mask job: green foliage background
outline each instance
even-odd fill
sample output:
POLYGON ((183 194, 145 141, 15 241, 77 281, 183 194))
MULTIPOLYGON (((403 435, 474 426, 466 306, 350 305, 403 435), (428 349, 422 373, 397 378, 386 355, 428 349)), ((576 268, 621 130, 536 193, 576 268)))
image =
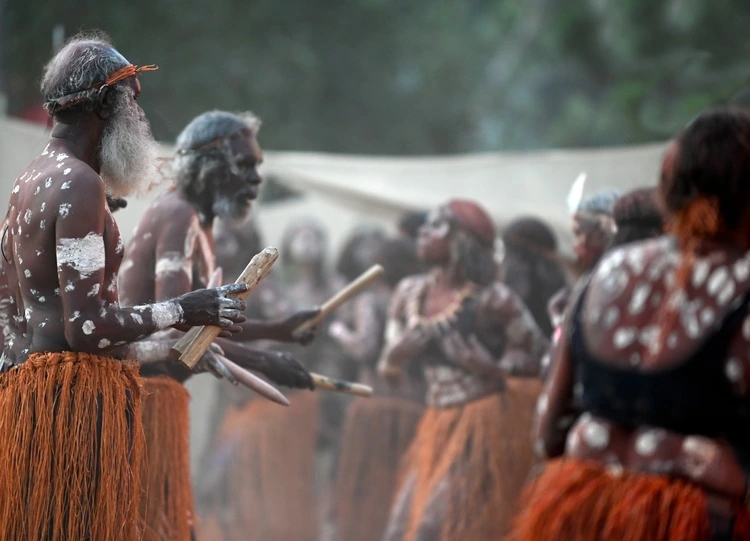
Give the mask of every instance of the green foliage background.
POLYGON ((750 73, 750 4, 745 0, 473 0, 457 1, 423 0, 109 0, 6 0, 2 15, 5 80, 11 111, 20 111, 38 99, 37 83, 41 67, 50 55, 53 25, 63 24, 69 35, 81 29, 103 28, 132 63, 159 63, 160 71, 143 75, 143 103, 158 138, 172 139, 193 116, 207 109, 253 110, 266 121, 261 140, 266 148, 377 154, 428 154, 471 151, 617 145, 665 139, 704 107, 730 102, 747 103, 745 87, 750 73))

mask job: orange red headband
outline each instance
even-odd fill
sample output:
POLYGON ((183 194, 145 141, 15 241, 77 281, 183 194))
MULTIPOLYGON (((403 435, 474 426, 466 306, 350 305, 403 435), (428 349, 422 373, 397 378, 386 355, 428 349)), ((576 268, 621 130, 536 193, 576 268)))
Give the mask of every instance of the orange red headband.
POLYGON ((130 64, 114 72, 104 81, 100 81, 93 84, 89 88, 50 100, 45 103, 45 107, 51 114, 71 107, 91 98, 95 92, 99 92, 102 88, 113 85, 131 77, 135 77, 141 72, 158 70, 158 66, 154 65, 137 66, 130 64))

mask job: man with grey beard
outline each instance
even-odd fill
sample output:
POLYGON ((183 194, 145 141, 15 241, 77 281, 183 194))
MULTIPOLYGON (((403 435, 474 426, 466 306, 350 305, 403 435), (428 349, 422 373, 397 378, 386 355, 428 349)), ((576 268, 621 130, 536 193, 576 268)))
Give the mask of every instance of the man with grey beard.
POLYGON ((142 538, 138 508, 142 491, 140 483, 145 434, 141 417, 141 389, 137 364, 115 358, 122 348, 157 331, 176 326, 217 325, 231 332, 243 319, 244 303, 227 296, 248 289, 237 285, 191 292, 156 303, 124 308, 118 303, 117 278, 124 246, 107 202, 107 196, 123 197, 136 192, 152 171, 155 145, 143 112, 136 102, 141 89, 137 74, 152 69, 133 66, 102 37, 78 37, 69 42, 46 66, 40 87, 54 124, 48 144, 16 180, 11 194, 2 241, 10 328, 1 363, 0 392, 0 526, 4 540, 46 539, 117 540, 142 538))
MULTIPOLYGON (((261 122, 253 115, 215 111, 198 116, 179 135, 173 165, 176 181, 174 187, 155 201, 143 214, 127 248, 119 279, 121 301, 125 306, 156 302, 205 286, 216 270, 213 233, 214 219, 218 217, 228 221, 241 221, 247 216, 252 202, 257 196, 261 180, 257 168, 262 161, 262 153, 256 137, 261 122)), ((160 531, 165 539, 187 541, 193 528, 189 463, 183 459, 188 453, 186 444, 189 425, 187 414, 189 397, 182 384, 192 373, 165 356, 161 362, 144 365, 140 373, 147 376, 144 385, 150 397, 144 404, 144 422, 147 434, 148 474, 143 484, 148 490, 141 509, 147 531, 160 531)), ((311 375, 288 353, 253 349, 237 342, 218 339, 217 343, 234 362, 246 368, 258 371, 274 382, 284 386, 313 389, 311 375)), ((273 321, 249 320, 243 324, 243 330, 232 337, 242 341, 264 339, 285 342, 306 342, 313 338, 311 332, 299 338, 294 336, 295 329, 308 319, 318 314, 318 310, 305 310, 286 318, 273 321)), ((247 246, 247 261, 254 255, 247 246)))

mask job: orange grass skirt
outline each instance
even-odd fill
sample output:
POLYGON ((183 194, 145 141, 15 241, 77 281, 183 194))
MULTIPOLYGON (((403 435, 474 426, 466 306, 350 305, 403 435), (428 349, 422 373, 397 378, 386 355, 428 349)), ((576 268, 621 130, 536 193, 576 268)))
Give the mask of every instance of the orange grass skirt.
MULTIPOLYGON (((706 494, 697 486, 688 482, 662 476, 622 471, 616 474, 600 463, 565 459, 548 462, 542 474, 527 487, 522 498, 522 510, 515 522, 511 541, 543 541, 554 540, 577 541, 706 541, 711 540, 706 494)), ((738 541, 750 540, 750 513, 738 505, 733 538, 738 541)))
MULTIPOLYGON (((210 487, 202 487, 201 512, 205 522, 202 532, 221 530, 223 541, 317 541, 319 535, 316 509, 315 486, 315 461, 317 430, 320 407, 319 394, 304 391, 290 394, 291 407, 285 408, 261 398, 255 398, 241 408, 230 407, 213 447, 209 466, 217 470, 204 477, 211 478, 210 487)), ((214 541, 205 537, 200 541, 214 541)))
POLYGON ((193 499, 191 485, 189 442, 189 393, 181 383, 167 376, 143 378, 142 414, 146 444, 146 457, 142 475, 142 485, 144 492, 140 507, 140 512, 145 526, 144 541, 190 541, 193 518, 193 499))
POLYGON ((356 399, 348 408, 342 436, 335 490, 335 518, 338 540, 343 541, 380 541, 387 525, 389 513, 389 505, 393 498, 401 459, 412 439, 424 407, 416 402, 398 397, 377 397, 356 399))
POLYGON ((116 541, 140 539, 139 514, 141 468, 144 449, 144 436, 141 421, 141 391, 137 364, 84 353, 33 353, 25 363, 0 376, 0 529, 2 540, 81 540, 116 541))
POLYGON ((430 500, 441 481, 448 479, 447 511, 440 519, 440 541, 487 540, 499 537, 510 529, 515 503, 534 464, 531 440, 531 425, 536 402, 542 387, 541 381, 530 378, 509 378, 506 390, 457 407, 445 408, 427 408, 404 460, 402 483, 411 477, 415 479, 414 491, 410 500, 405 541, 415 541, 423 527, 430 500))

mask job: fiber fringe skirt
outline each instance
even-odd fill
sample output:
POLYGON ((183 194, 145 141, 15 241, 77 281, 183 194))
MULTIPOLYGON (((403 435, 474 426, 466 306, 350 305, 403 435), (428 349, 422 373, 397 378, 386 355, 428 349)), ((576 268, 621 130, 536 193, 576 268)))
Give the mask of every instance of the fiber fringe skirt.
POLYGON ((404 460, 399 492, 392 513, 386 539, 409 541, 428 538, 440 541, 496 540, 509 531, 517 499, 534 464, 530 432, 534 408, 542 386, 541 381, 530 378, 509 378, 507 388, 503 391, 459 406, 446 408, 427 408, 404 460))
MULTIPOLYGON (((623 471, 614 471, 599 463, 569 459, 560 459, 548 463, 540 476, 531 483, 524 492, 521 511, 515 522, 511 541, 546 541, 556 539, 571 541, 708 541, 712 539, 707 497, 703 490, 692 483, 664 476, 623 471)), ((736 501, 734 526, 732 539, 736 541, 750 541, 750 512, 736 501)))
POLYGON ((140 539, 139 503, 141 496, 141 469, 144 450, 144 434, 141 419, 141 391, 137 364, 84 353, 33 353, 27 361, 0 376, 0 522, 1 539, 16 541, 57 539, 64 540, 127 541, 140 539))
POLYGON ((145 432, 146 456, 142 474, 143 497, 141 501, 140 512, 144 525, 144 541, 190 541, 194 521, 193 498, 191 484, 189 441, 189 394, 183 384, 167 376, 143 378, 142 416, 145 432))
POLYGON ((348 408, 342 434, 335 489, 335 521, 338 541, 381 541, 388 520, 389 506, 394 496, 401 458, 411 442, 424 407, 414 401, 394 396, 375 397, 356 399, 348 408))
POLYGON ((201 501, 200 541, 317 541, 319 537, 315 492, 315 463, 317 432, 320 404, 318 393, 302 391, 288 395, 292 406, 285 408, 256 397, 241 408, 230 407, 219 431, 210 456, 209 472, 203 476, 209 486, 201 486, 201 501))

